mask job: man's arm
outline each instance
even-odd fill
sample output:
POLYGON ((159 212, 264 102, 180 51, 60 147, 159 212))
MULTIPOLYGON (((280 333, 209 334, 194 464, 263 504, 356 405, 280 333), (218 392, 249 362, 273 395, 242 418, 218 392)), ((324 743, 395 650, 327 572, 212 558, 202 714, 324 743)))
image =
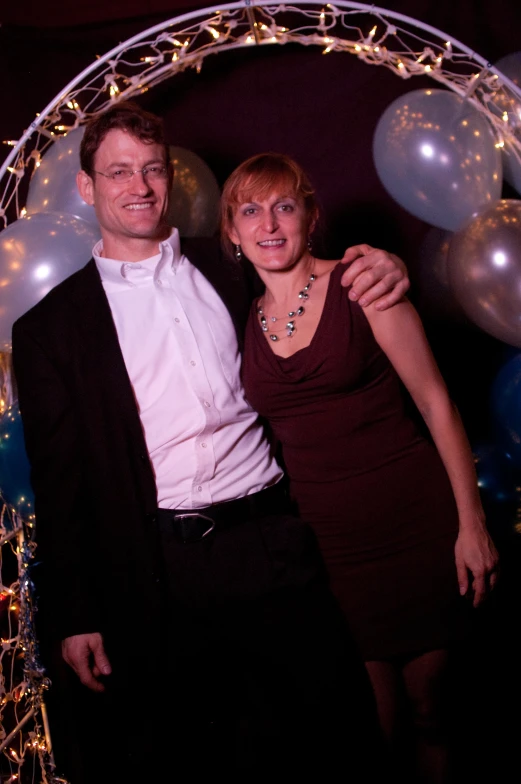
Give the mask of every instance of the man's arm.
MULTIPOLYGON (((42 620, 46 633, 58 639, 76 636, 91 636, 92 631, 100 628, 91 575, 96 563, 92 545, 93 537, 90 495, 86 486, 82 446, 78 430, 78 421, 72 394, 64 378, 65 372, 52 354, 53 337, 45 332, 42 319, 31 320, 24 317, 13 327, 13 363, 17 384, 27 452, 31 466, 31 481, 35 496, 36 532, 37 547, 36 558, 41 575, 40 582, 42 620)), ((76 653, 76 645, 66 659, 77 672, 82 668, 81 660, 85 660, 85 650, 76 653)))
POLYGON ((409 288, 410 284, 406 267, 400 258, 383 250, 374 248, 365 244, 348 247, 341 262, 350 265, 342 277, 342 286, 352 286, 349 296, 351 300, 356 301, 364 308, 373 302, 377 310, 384 310, 394 305, 401 300, 409 288))
POLYGON ((110 663, 104 649, 102 634, 97 633, 70 636, 62 641, 62 655, 67 664, 74 670, 82 683, 93 691, 102 692, 105 688, 100 678, 111 674, 111 668, 110 663))

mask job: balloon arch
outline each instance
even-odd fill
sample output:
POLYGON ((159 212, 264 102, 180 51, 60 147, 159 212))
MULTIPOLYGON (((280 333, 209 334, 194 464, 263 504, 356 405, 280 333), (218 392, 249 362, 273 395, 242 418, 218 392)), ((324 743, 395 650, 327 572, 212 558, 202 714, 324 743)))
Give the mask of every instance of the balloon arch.
MULTIPOLYGON (((225 50, 292 43, 318 47, 323 53, 346 52, 371 65, 384 66, 403 79, 418 75, 428 76, 445 90, 415 90, 390 106, 378 125, 374 146, 375 164, 385 187, 405 208, 443 230, 457 232, 457 260, 469 258, 468 266, 454 262, 454 292, 476 285, 467 310, 476 323, 501 339, 521 347, 521 315, 515 286, 493 285, 492 273, 508 272, 521 236, 521 202, 501 199, 502 173, 521 194, 521 62, 505 59, 505 67, 494 66, 446 34, 419 21, 373 5, 348 2, 324 5, 308 0, 281 6, 262 0, 253 4, 249 0, 183 14, 150 28, 112 49, 79 74, 40 112, 18 141, 7 141, 12 148, 0 170, 0 287, 9 295, 0 308, 0 381, 5 412, 0 419, 0 482, 5 502, 0 504, 0 547, 13 556, 18 576, 9 586, 0 581, 0 622, 8 618, 7 631, 2 631, 1 669, 12 677, 0 680, 0 753, 8 759, 13 783, 39 764, 43 782, 64 782, 56 775, 43 697, 47 684, 40 662, 34 628, 30 565, 34 547, 31 499, 18 495, 17 483, 26 467, 17 463, 16 442, 20 442, 19 414, 13 404, 16 398, 8 366, 9 336, 11 323, 58 282, 87 261, 98 230, 92 210, 77 199, 73 178, 78 165, 77 153, 84 121, 120 100, 136 97, 188 68, 200 71, 207 56, 225 50), (454 199, 449 219, 436 211, 440 200, 449 199, 429 177, 427 169, 393 170, 393 163, 430 123, 441 133, 448 118, 459 126, 458 138, 448 135, 446 143, 458 148, 462 182, 478 172, 469 191, 478 202, 454 199), (507 223, 512 232, 508 242, 486 263, 477 260, 483 253, 483 233, 505 230, 507 223), (5 492, 9 468, 17 464, 11 495, 5 492), (30 180, 26 205, 21 205, 21 183, 30 180), (61 259, 61 266, 54 269, 44 256, 61 259), (52 172, 54 178, 50 189, 46 172, 52 172), (430 204, 430 211, 422 212, 421 202, 430 204), (459 231, 459 226, 470 220, 469 228, 459 231), (421 178, 421 199, 416 198, 418 185, 421 178)), ((423 143, 422 156, 449 154, 423 143)), ((510 381, 513 389, 520 377, 517 359, 510 381)), ((193 173, 199 165, 187 157, 186 170, 193 173)))

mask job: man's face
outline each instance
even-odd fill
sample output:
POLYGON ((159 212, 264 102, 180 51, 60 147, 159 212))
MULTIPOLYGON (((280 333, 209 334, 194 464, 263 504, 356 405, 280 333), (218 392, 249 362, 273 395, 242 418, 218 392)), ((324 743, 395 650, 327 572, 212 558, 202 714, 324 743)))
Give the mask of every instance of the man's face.
POLYGON ((166 174, 158 178, 144 177, 140 170, 146 167, 166 167, 164 147, 159 144, 142 142, 130 133, 119 129, 113 129, 105 136, 94 156, 94 172, 90 176, 85 172, 79 172, 77 181, 80 193, 86 202, 94 205, 101 230, 104 246, 104 253, 107 257, 130 261, 139 260, 157 252, 157 243, 169 234, 165 219, 168 203, 169 179, 166 174), (121 183, 102 175, 109 175, 121 169, 136 171, 129 181, 121 183))

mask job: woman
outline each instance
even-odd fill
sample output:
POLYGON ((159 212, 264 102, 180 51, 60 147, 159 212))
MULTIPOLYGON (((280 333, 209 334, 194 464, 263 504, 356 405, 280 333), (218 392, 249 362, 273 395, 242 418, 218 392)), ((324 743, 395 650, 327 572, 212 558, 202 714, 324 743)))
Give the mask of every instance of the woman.
POLYGON ((471 452, 459 415, 450 400, 415 310, 406 299, 385 312, 371 306, 362 309, 337 282, 344 268, 336 262, 314 258, 309 240, 318 216, 312 188, 304 172, 288 157, 268 152, 249 159, 233 173, 224 186, 222 205, 223 238, 235 246, 235 255, 248 257, 265 285, 265 292, 253 305, 246 333, 243 379, 249 401, 268 420, 281 447, 300 515, 314 526, 330 574, 333 589, 348 618, 374 688, 380 721, 391 750, 396 749, 400 728, 398 694, 405 692, 413 716, 420 772, 424 781, 447 781, 447 753, 443 735, 439 697, 450 643, 459 636, 469 600, 477 607, 494 583, 497 554, 485 526, 471 452), (424 437, 409 414, 400 379, 409 392, 429 428, 433 443, 424 437))

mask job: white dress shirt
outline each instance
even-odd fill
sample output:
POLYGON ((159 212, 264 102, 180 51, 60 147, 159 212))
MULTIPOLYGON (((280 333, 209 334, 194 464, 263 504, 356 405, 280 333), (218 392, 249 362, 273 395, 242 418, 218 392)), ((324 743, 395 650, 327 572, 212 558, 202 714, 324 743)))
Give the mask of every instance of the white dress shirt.
POLYGON ((235 330, 229 313, 213 287, 181 252, 178 230, 174 229, 169 239, 160 243, 158 255, 139 262, 128 263, 102 257, 102 240, 95 245, 93 253, 110 306, 127 370, 135 395, 149 453, 155 474, 159 508, 198 508, 254 493, 278 481, 283 474, 274 460, 256 413, 246 401, 240 378, 240 357, 235 330))

